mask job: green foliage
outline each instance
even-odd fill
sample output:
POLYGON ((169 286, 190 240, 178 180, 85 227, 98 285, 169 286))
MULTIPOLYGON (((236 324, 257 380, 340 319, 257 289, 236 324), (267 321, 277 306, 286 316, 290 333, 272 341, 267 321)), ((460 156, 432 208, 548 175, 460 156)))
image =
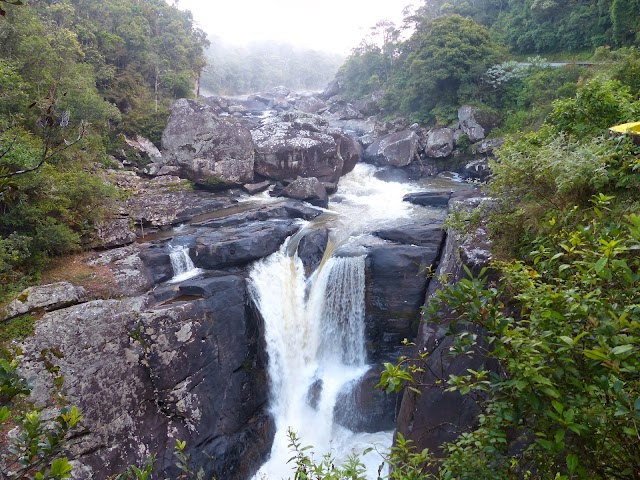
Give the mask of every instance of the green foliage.
POLYGON ((27 478, 56 480, 70 478, 72 468, 67 458, 61 455, 70 436, 74 433, 74 429, 81 420, 82 416, 76 407, 61 409, 56 418, 49 420, 43 420, 41 412, 35 410, 26 412, 21 415, 16 415, 9 409, 15 396, 28 394, 30 390, 25 379, 16 373, 17 363, 0 359, 0 400, 4 405, 0 410, 0 425, 12 420, 18 427, 17 434, 10 444, 7 452, 3 459, 3 478, 27 478))
POLYGON ((549 123, 553 124, 559 130, 578 136, 603 133, 606 128, 622 123, 633 121, 640 116, 640 103, 635 102, 629 88, 616 80, 601 81, 594 79, 579 89, 575 97, 556 101, 552 112, 549 118, 549 123))

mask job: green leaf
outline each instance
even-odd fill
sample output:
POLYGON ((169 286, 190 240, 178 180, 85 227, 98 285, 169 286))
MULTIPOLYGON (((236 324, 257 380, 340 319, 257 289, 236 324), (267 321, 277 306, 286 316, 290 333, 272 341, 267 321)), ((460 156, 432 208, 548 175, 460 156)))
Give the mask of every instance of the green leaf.
POLYGON ((559 339, 566 343, 570 346, 574 346, 574 342, 572 338, 567 336, 560 336, 559 339))
POLYGON ((603 352, 599 350, 586 350, 582 353, 588 358, 596 360, 604 360, 608 359, 607 355, 603 352))
POLYGON ((608 259, 607 257, 603 257, 599 259, 594 266, 594 271, 595 269, 596 273, 600 273, 604 268, 606 265, 608 261, 608 259))
POLYGON ((0 423, 2 423, 8 419, 10 415, 10 413, 7 406, 3 406, 0 410, 0 423))
POLYGON ((65 457, 54 460, 52 463, 50 470, 50 475, 54 478, 62 479, 70 477, 70 472, 72 471, 72 467, 68 461, 69 460, 65 457))
POLYGON ((573 454, 568 454, 566 458, 566 462, 569 473, 573 474, 577 469, 579 464, 579 461, 577 455, 573 454))
POLYGON ((633 350, 633 345, 628 344, 626 345, 621 345, 614 348, 611 351, 612 354, 618 356, 633 350))

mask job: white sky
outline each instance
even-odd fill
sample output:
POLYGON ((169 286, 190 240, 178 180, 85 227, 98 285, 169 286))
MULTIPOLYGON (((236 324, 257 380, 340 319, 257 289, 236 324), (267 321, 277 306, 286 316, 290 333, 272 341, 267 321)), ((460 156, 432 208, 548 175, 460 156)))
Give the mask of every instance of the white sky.
POLYGON ((419 5, 422 0, 225 0, 179 0, 178 8, 191 10, 198 26, 208 33, 234 44, 243 44, 258 40, 272 40, 289 43, 297 46, 338 53, 348 54, 352 48, 357 46, 368 31, 378 20, 387 19, 400 24, 404 7, 410 4, 419 5))

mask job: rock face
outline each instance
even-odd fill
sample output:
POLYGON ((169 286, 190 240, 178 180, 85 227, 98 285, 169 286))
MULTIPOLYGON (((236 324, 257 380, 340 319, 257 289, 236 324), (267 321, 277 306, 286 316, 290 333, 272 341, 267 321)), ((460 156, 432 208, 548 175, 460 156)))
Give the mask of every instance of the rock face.
POLYGON ((86 293, 82 287, 77 287, 67 282, 58 282, 53 284, 30 287, 23 291, 0 312, 0 320, 4 320, 35 311, 48 311, 62 308, 80 302, 86 293))
POLYGON ((399 400, 398 394, 388 394, 374 387, 380 380, 381 367, 373 367, 364 376, 346 385, 338 395, 334 412, 334 418, 337 423, 355 432, 375 432, 391 430, 395 428, 395 420, 396 406, 399 400))
POLYGON ((458 116, 460 128, 469 138, 472 143, 476 142, 485 138, 490 132, 494 128, 499 124, 499 117, 485 111, 467 105, 460 108, 458 112, 458 116))
POLYGON ((258 128, 251 132, 256 146, 255 171, 262 176, 277 180, 293 180, 299 177, 315 177, 324 182, 336 183, 342 174, 352 169, 359 159, 358 150, 354 141, 338 132, 329 131, 328 124, 324 119, 312 115, 287 113, 267 120, 258 128))
POLYGON ((328 207, 328 194, 323 184, 316 177, 311 177, 307 178, 299 178, 290 183, 282 192, 281 195, 287 197, 299 200, 305 201, 319 207, 326 208, 328 207))
POLYGON ((75 471, 76 478, 106 479, 111 473, 124 471, 130 463, 139 465, 152 451, 157 454, 157 467, 163 478, 176 476, 172 451, 177 438, 187 442, 187 451, 196 470, 202 465, 207 476, 244 480, 252 474, 269 451, 274 426, 264 411, 267 389, 259 321, 247 307, 246 286, 243 276, 225 275, 212 278, 197 291, 203 299, 152 307, 149 297, 136 297, 120 300, 94 301, 50 313, 37 323, 35 335, 24 343, 23 375, 36 379, 31 399, 38 405, 47 405, 52 390, 60 388, 71 405, 77 405, 84 415, 82 435, 72 442, 71 453, 83 466, 75 471))
POLYGON ((416 157, 419 146, 419 138, 416 133, 410 130, 407 130, 387 135, 375 141, 364 151, 364 160, 383 166, 403 167, 409 165, 416 157))
MULTIPOLYGON (((383 245, 370 247, 366 262, 365 331, 369 359, 376 362, 393 361, 404 352, 401 342, 406 338, 410 339, 414 338, 420 316, 420 308, 423 303, 427 285, 426 271, 435 261, 439 253, 438 248, 401 245, 383 245)), ((443 232, 433 232, 437 236, 441 236, 443 232)))
POLYGON ((302 261, 305 268, 305 273, 308 277, 320 264, 325 252, 328 243, 329 233, 328 228, 321 228, 319 229, 315 229, 307 233, 300 241, 298 245, 298 255, 302 261))
POLYGON ((162 138, 163 156, 167 165, 180 167, 181 175, 201 185, 213 188, 240 185, 253 182, 254 147, 249 130, 217 116, 213 108, 208 105, 191 100, 181 99, 173 105, 170 117, 162 138))
MULTIPOLYGON (((445 442, 454 440, 457 436, 475 423, 479 409, 474 400, 457 392, 446 392, 435 383, 441 378, 447 378, 450 374, 465 375, 468 369, 479 370, 484 366, 491 370, 492 366, 481 354, 453 356, 448 352, 454 341, 452 336, 446 335, 450 322, 458 316, 443 305, 439 308, 438 320, 427 322, 422 319, 415 348, 428 354, 424 373, 415 379, 422 393, 418 395, 411 391, 405 392, 398 417, 397 429, 408 439, 413 440, 418 449, 428 448, 437 455, 441 453, 440 446, 445 442)), ((456 282, 465 276, 463 265, 467 265, 477 276, 481 268, 488 265, 491 257, 485 231, 479 230, 474 235, 463 237, 453 232, 449 232, 442 258, 435 277, 428 287, 427 300, 433 296, 435 291, 443 287, 443 282, 456 282)), ((452 201, 454 208, 477 205, 482 200, 478 197, 452 201)), ((472 333, 481 333, 472 328, 472 333)))
POLYGON ((453 131, 449 128, 439 128, 429 131, 424 152, 427 157, 436 158, 444 158, 449 156, 453 152, 454 142, 453 131))

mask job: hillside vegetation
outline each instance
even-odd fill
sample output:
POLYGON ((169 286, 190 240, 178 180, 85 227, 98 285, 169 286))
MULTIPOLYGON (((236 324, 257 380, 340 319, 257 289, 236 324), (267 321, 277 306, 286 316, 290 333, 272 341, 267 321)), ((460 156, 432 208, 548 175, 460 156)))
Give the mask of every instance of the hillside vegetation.
POLYGON ((116 192, 99 177, 100 170, 111 165, 111 155, 124 145, 121 134, 146 136, 158 144, 168 116, 168 107, 174 99, 193 96, 196 82, 205 64, 203 48, 206 44, 205 34, 193 27, 191 15, 169 6, 162 0, 70 0, 58 1, 32 0, 22 5, 3 4, 6 15, 0 19, 0 281, 5 295, 14 291, 7 285, 32 282, 50 257, 77 250, 90 241, 93 225, 116 192))

